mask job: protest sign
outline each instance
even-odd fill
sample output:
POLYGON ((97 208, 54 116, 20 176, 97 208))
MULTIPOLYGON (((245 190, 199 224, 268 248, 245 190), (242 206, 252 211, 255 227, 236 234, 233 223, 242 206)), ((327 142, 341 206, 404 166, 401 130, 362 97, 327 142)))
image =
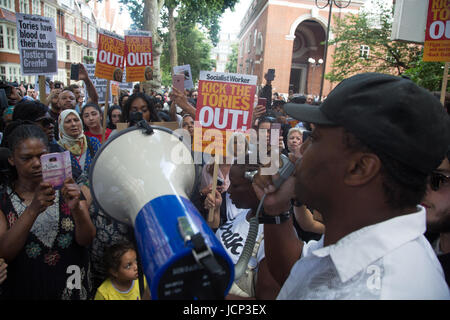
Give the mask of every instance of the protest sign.
POLYGON ((95 76, 99 78, 121 82, 123 78, 124 57, 124 46, 125 46, 123 38, 113 33, 101 29, 98 34, 98 48, 95 72, 95 76))
POLYGON ((256 89, 257 76, 247 75, 202 71, 200 73, 194 133, 194 140, 193 149, 196 151, 220 155, 226 155, 227 138, 235 131, 245 131, 251 128, 252 115, 256 89))
POLYGON ((429 0, 428 12, 425 36, 424 48, 423 61, 448 62, 450 61, 450 10, 447 0, 429 0))
POLYGON ((51 18, 35 15, 16 13, 17 39, 20 56, 21 75, 44 75, 57 74, 57 49, 55 25, 53 18, 51 18))
POLYGON ((153 80, 152 45, 152 41, 151 32, 147 31, 129 30, 125 30, 125 48, 126 66, 127 76, 126 81, 129 82, 137 81, 141 82, 146 81, 153 80))
MULTIPOLYGON (((104 103, 106 102, 107 86, 108 81, 105 79, 98 78, 93 74, 95 74, 96 66, 95 64, 84 64, 86 70, 93 84, 97 91, 99 99, 98 102, 99 104, 104 103)), ((86 90, 85 95, 86 101, 88 98, 88 94, 86 90)), ((112 100, 111 94, 109 94, 109 98, 108 102, 112 100)), ((111 90, 109 90, 109 93, 111 93, 111 90)))
POLYGON ((184 76, 184 88, 186 89, 190 89, 194 88, 192 77, 191 69, 190 65, 184 65, 180 66, 174 66, 174 74, 183 74, 184 76))

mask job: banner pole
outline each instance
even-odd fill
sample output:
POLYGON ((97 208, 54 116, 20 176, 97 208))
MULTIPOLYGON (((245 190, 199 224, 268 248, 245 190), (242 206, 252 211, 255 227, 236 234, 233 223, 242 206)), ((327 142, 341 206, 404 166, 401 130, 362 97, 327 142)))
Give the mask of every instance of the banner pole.
MULTIPOLYGON (((212 183, 212 189, 211 191, 213 195, 214 200, 215 198, 215 193, 217 186, 217 181, 219 166, 219 161, 217 155, 216 156, 214 164, 213 178, 212 183)), ((208 218, 208 222, 212 222, 214 219, 214 215, 215 207, 209 209, 208 218)))
POLYGON ((39 88, 39 99, 41 103, 45 104, 47 96, 46 93, 46 82, 45 75, 40 75, 38 76, 39 88))
POLYGON ((101 143, 103 143, 105 141, 106 123, 108 112, 109 102, 110 84, 110 80, 107 80, 106 92, 105 103, 103 118, 102 139, 101 143))

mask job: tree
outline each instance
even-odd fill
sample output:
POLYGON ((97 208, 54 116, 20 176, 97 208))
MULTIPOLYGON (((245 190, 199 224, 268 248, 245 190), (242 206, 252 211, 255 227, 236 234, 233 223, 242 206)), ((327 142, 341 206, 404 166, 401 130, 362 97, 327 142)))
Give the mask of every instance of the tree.
MULTIPOLYGON (((206 37, 196 26, 189 25, 182 28, 178 27, 176 31, 178 40, 177 47, 179 65, 189 64, 191 66, 191 70, 194 84, 198 80, 199 72, 202 70, 211 70, 214 65, 214 60, 211 59, 210 54, 212 46, 211 42, 206 37)), ((169 54, 163 54, 161 60, 161 65, 163 77, 162 84, 166 86, 170 86, 172 81, 171 75, 173 68, 171 63, 169 54)), ((166 41, 170 34, 166 33, 163 37, 164 41, 163 52, 168 53, 169 47, 169 41, 166 41)))
POLYGON ((232 50, 231 54, 228 56, 228 60, 226 66, 225 65, 225 70, 226 72, 235 73, 237 72, 238 54, 238 44, 236 43, 231 46, 232 50))
MULTIPOLYGON (((405 75, 407 75, 413 81, 417 84, 432 91, 440 91, 442 87, 442 82, 444 70, 444 62, 424 62, 422 59, 423 52, 422 52, 419 59, 413 63, 411 68, 405 71, 405 75)), ((450 86, 447 86, 447 92, 450 92, 450 86)))
POLYGON ((351 75, 362 72, 376 72, 400 75, 413 66, 419 59, 422 46, 408 43, 390 40, 392 26, 393 12, 393 8, 391 8, 380 5, 377 20, 370 12, 360 12, 360 15, 349 14, 341 18, 335 17, 336 25, 332 28, 335 38, 330 40, 328 44, 336 46, 333 55, 332 71, 326 75, 326 78, 333 82, 338 82, 351 75), (367 50, 360 50, 370 48, 366 56, 367 50))
POLYGON ((158 27, 160 20, 160 13, 164 4, 164 0, 119 0, 120 3, 127 8, 133 21, 131 28, 141 30, 152 31, 153 71, 154 80, 150 81, 149 84, 150 88, 154 90, 160 87, 161 83, 160 58, 162 53, 162 44, 160 35, 158 31, 158 27))
POLYGON ((169 50, 171 66, 172 68, 177 65, 179 65, 178 57, 177 34, 176 29, 180 27, 192 27, 197 24, 199 24, 207 30, 210 39, 214 45, 218 43, 218 34, 220 29, 219 22, 220 16, 229 8, 233 9, 235 4, 238 0, 198 0, 194 1, 188 0, 166 0, 165 5, 168 11, 167 18, 167 25, 169 32, 169 50), (176 10, 179 16, 176 19, 173 15, 176 10))

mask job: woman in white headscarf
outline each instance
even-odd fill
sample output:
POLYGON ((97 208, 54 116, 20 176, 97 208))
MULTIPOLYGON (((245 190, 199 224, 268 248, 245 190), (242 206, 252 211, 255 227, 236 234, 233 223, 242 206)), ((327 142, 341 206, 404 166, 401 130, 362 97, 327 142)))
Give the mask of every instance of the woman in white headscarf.
POLYGON ((62 111, 58 118, 59 134, 59 139, 58 144, 66 150, 70 151, 71 156, 72 168, 74 168, 76 172, 72 172, 75 181, 83 172, 88 173, 92 159, 94 158, 96 153, 100 148, 101 144, 97 138, 85 136, 83 132, 83 128, 81 119, 78 113, 72 109, 67 109, 62 111))

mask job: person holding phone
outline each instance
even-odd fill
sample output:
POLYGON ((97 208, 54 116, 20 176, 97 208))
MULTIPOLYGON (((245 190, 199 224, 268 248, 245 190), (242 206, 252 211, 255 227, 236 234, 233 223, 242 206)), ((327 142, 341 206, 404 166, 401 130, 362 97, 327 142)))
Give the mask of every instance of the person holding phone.
POLYGON ((43 181, 40 156, 48 152, 47 135, 37 126, 13 121, 4 131, 12 155, 8 158, 9 170, 9 178, 5 187, 1 189, 0 202, 0 255, 8 264, 8 276, 2 285, 2 298, 36 300, 86 299, 89 286, 87 279, 89 260, 87 248, 95 237, 95 228, 91 221, 85 201, 81 199, 80 190, 72 178, 66 179, 61 190, 55 190, 50 184, 43 181), (69 285, 70 266, 78 266, 80 276, 78 288, 69 285))
POLYGON ((267 100, 266 105, 267 110, 270 110, 272 106, 272 82, 275 78, 275 69, 269 69, 267 73, 264 76, 265 81, 266 79, 266 83, 259 93, 259 97, 264 98, 267 100))

